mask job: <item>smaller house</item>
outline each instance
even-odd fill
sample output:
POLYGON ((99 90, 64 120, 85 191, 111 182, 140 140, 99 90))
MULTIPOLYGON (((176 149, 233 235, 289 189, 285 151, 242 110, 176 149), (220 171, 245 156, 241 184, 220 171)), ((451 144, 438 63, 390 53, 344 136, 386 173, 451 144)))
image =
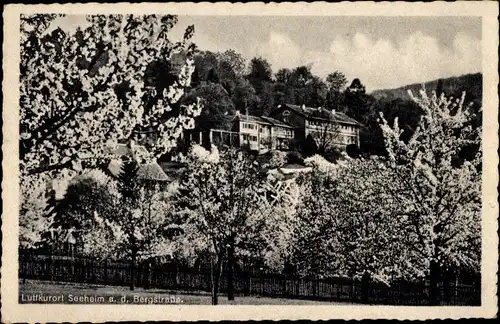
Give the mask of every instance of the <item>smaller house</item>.
POLYGON ((276 150, 290 150, 293 143, 294 135, 294 130, 293 126, 273 118, 264 116, 259 117, 246 114, 241 114, 237 112, 233 120, 232 131, 239 134, 239 140, 240 146, 248 146, 250 149, 258 151, 276 150))
MULTIPOLYGON (((106 154, 116 157, 110 161, 108 165, 108 170, 115 178, 119 175, 121 168, 121 158, 124 156, 129 156, 134 158, 139 154, 146 154, 147 152, 144 146, 135 144, 132 142, 128 144, 118 144, 106 147, 105 154, 106 154)), ((156 182, 164 182, 170 180, 170 179, 160 165, 156 162, 151 162, 149 163, 140 164, 137 173, 137 178, 141 180, 156 182)), ((55 196, 56 201, 63 199, 70 181, 65 179, 63 180, 55 179, 51 181, 50 188, 55 196)))
MULTIPOLYGON (((107 153, 117 158, 111 160, 108 166, 108 170, 116 177, 119 175, 121 164, 121 158, 124 156, 128 157, 129 155, 133 160, 139 155, 147 155, 147 151, 145 147, 141 145, 137 145, 132 141, 128 144, 117 144, 112 146, 108 146, 106 154, 107 153)), ((141 163, 137 172, 137 178, 141 180, 157 182, 169 181, 169 178, 161 166, 157 162, 141 163)))

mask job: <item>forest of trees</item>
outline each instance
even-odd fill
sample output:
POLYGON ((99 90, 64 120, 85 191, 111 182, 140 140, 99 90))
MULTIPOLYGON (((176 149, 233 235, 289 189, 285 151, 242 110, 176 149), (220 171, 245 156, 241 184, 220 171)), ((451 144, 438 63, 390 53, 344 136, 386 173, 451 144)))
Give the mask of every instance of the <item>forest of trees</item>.
MULTIPOLYGON (((361 79, 348 80, 342 71, 333 71, 324 79, 312 73, 310 65, 301 66, 291 69, 284 68, 274 72, 271 65, 265 58, 256 57, 247 62, 239 53, 231 50, 221 53, 215 53, 208 51, 196 51, 194 58, 195 69, 193 75, 192 87, 186 98, 187 101, 200 97, 206 108, 197 120, 197 127, 204 129, 216 128, 223 129, 230 128, 230 118, 237 111, 259 116, 266 115, 280 104, 286 103, 331 109, 345 113, 365 125, 361 130, 361 152, 367 155, 386 155, 384 145, 378 125, 379 115, 381 111, 391 124, 397 116, 400 125, 405 131, 405 138, 409 138, 415 129, 422 112, 408 95, 408 89, 417 92, 421 89, 422 84, 415 85, 392 90, 383 90, 367 93, 361 79)), ((476 114, 481 106, 482 92, 482 84, 481 73, 459 77, 429 82, 423 85, 428 91, 442 92, 449 96, 460 97, 462 92, 467 90, 466 101, 474 104, 476 114)))
POLYGON ((56 16, 35 15, 22 18, 20 167, 21 171, 20 248, 47 251, 66 237, 63 233, 74 231, 86 257, 130 261, 133 277, 135 266, 168 256, 180 264, 204 263, 212 268, 212 303, 217 304, 219 279, 224 262, 230 271, 243 264, 279 272, 290 271, 298 275, 362 277, 389 285, 396 280, 428 280, 430 284, 429 304, 439 304, 439 285, 444 273, 479 273, 481 262, 481 130, 480 107, 467 105, 466 97, 447 92, 442 82, 433 89, 408 98, 378 99, 367 93, 360 79, 348 81, 340 71, 334 71, 324 80, 312 74, 309 66, 278 70, 275 74, 266 59, 256 57, 247 63, 237 52, 214 53, 197 51, 190 41, 195 27, 188 27, 182 41, 173 44, 166 35, 178 19, 174 16, 89 16, 90 26, 71 35, 57 29, 50 34, 40 34, 56 16), (157 159, 175 148, 183 131, 199 127, 227 127, 228 117, 238 110, 264 116, 279 102, 336 108, 363 123, 361 154, 333 163, 317 154, 302 161, 313 170, 296 177, 281 179, 267 172, 287 163, 283 152, 273 152, 267 161, 261 161, 237 149, 191 147, 177 178, 164 182, 139 178, 139 166, 157 159), (124 142, 141 144, 146 150, 121 156, 118 175, 110 175, 108 165, 114 159, 105 148, 124 142), (60 177, 70 181, 65 196, 57 203, 50 199, 47 184, 60 177), (157 31, 156 37, 146 37, 152 30, 157 31))

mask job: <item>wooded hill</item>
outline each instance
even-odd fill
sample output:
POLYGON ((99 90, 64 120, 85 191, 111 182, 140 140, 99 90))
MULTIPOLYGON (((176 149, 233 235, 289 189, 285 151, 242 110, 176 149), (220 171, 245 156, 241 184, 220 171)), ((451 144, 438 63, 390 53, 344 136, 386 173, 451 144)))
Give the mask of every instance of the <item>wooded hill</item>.
MULTIPOLYGON (((461 76, 435 80, 423 83, 425 87, 428 91, 437 90, 440 82, 442 91, 449 95, 457 96, 461 94, 462 91, 466 91, 466 102, 482 103, 482 73, 476 73, 474 74, 467 74, 461 76)), ((375 90, 370 94, 379 100, 384 99, 389 100, 398 98, 410 100, 408 90, 410 90, 416 94, 422 87, 422 83, 417 83, 393 89, 389 89, 375 90)))

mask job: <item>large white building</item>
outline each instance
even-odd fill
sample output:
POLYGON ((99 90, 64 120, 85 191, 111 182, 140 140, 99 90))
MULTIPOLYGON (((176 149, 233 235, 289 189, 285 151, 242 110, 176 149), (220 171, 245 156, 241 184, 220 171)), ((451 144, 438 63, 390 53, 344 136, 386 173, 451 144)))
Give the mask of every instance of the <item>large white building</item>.
POLYGON ((314 139, 317 145, 326 149, 333 147, 345 148, 347 146, 352 144, 359 147, 360 143, 359 138, 359 132, 362 124, 343 113, 333 110, 328 110, 320 107, 316 108, 286 104, 279 106, 268 115, 294 127, 295 140, 303 149, 307 139, 310 135, 314 139))
POLYGON ((288 104, 280 105, 267 116, 254 116, 237 112, 233 118, 231 130, 211 129, 205 137, 202 133, 195 135, 191 134, 189 139, 202 144, 223 144, 238 147, 245 147, 251 150, 261 152, 269 150, 305 150, 308 144, 306 140, 310 138, 315 141, 316 148, 325 152, 334 148, 344 149, 349 145, 360 146, 359 133, 361 124, 343 113, 330 110, 288 104))

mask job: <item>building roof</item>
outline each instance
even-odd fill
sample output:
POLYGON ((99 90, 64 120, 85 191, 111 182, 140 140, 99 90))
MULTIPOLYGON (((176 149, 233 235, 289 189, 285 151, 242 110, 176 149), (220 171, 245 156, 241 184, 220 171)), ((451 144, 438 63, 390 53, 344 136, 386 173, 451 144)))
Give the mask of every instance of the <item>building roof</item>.
MULTIPOLYGON (((157 162, 148 163, 140 164, 137 173, 137 177, 142 180, 166 181, 170 179, 157 162)), ((135 145, 118 144, 107 147, 107 153, 114 155, 118 158, 122 156, 133 156, 137 153, 148 153, 145 147, 141 145, 135 145)), ((121 169, 121 161, 118 159, 114 159, 109 163, 108 168, 113 175, 118 176, 121 169)))
POLYGON ((251 115, 241 114, 240 115, 236 115, 235 118, 237 120, 256 123, 260 124, 276 126, 289 128, 293 128, 293 126, 273 118, 265 116, 260 117, 251 115))
POLYGON ((321 109, 309 107, 295 105, 289 104, 285 104, 281 106, 291 109, 297 113, 302 115, 309 119, 317 119, 321 120, 334 121, 339 123, 356 125, 358 126, 362 126, 362 124, 352 118, 341 112, 337 112, 333 113, 332 111, 325 109, 321 109))
POLYGON ((262 116, 261 119, 267 120, 275 126, 285 127, 290 128, 294 128, 289 124, 285 123, 279 120, 275 119, 271 117, 266 116, 262 116))

